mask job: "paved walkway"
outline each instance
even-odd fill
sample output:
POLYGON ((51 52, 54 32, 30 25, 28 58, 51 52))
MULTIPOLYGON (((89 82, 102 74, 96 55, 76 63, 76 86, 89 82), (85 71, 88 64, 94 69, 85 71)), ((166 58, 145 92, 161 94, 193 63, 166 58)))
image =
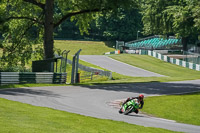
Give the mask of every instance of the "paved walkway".
POLYGON ((124 75, 136 77, 162 77, 165 75, 162 75, 145 70, 140 68, 129 65, 119 61, 113 59, 108 57, 109 56, 99 55, 80 55, 80 59, 82 60, 90 63, 101 67, 111 71, 114 72, 124 75))

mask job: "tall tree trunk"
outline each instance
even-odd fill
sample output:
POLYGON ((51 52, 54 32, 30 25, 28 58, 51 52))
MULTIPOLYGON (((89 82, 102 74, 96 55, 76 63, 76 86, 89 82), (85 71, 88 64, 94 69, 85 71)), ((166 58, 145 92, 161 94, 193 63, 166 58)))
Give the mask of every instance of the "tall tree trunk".
POLYGON ((53 22, 54 4, 54 0, 46 0, 45 9, 45 21, 44 36, 44 53, 45 59, 53 58, 54 54, 53 56, 53 44, 54 46, 53 37, 53 31, 54 27, 53 22))
POLYGON ((183 51, 187 51, 187 49, 188 37, 182 37, 182 39, 183 51))

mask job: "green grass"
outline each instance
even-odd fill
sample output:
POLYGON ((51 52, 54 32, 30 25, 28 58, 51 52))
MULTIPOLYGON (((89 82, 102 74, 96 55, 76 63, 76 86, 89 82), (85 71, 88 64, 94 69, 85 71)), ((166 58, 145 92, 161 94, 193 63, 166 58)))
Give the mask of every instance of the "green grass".
POLYGON ((67 40, 55 40, 55 47, 61 49, 62 51, 65 50, 70 50, 69 55, 74 55, 79 49, 83 49, 82 50, 80 53, 80 55, 102 55, 106 52, 114 51, 116 49, 108 47, 105 42, 95 41, 75 41, 69 40, 71 41, 67 40))
POLYGON ((146 98, 144 107, 142 110, 142 111, 155 116, 164 118, 174 120, 178 122, 187 123, 189 124, 200 125, 200 93, 192 93, 194 94, 178 95, 162 96, 150 97, 146 98))
POLYGON ((156 128, 147 127, 139 126, 122 122, 94 118, 75 114, 43 107, 37 107, 26 104, 21 103, 7 100, 0 98, 0 132, 3 133, 39 133, 117 133, 126 132, 157 133, 161 133, 161 132, 165 133, 172 132, 167 130, 156 128))
MULTIPOLYGON (((111 55, 110 57, 112 58, 123 62, 140 68, 163 75, 168 76, 166 77, 138 77, 133 80, 135 82, 147 82, 154 81, 161 82, 174 81, 191 80, 196 79, 200 79, 200 72, 195 70, 193 70, 176 65, 162 61, 153 57, 146 55, 136 55, 124 54, 122 55, 111 55)), ((129 81, 132 79, 128 80, 129 81)))

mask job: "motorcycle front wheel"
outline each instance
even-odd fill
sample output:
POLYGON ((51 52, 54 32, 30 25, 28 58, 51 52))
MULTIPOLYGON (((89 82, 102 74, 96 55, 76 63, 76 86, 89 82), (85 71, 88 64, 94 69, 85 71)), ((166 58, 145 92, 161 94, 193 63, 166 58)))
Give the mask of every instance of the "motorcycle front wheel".
POLYGON ((125 115, 127 115, 132 112, 132 111, 134 107, 132 106, 128 106, 125 111, 124 114, 125 115))

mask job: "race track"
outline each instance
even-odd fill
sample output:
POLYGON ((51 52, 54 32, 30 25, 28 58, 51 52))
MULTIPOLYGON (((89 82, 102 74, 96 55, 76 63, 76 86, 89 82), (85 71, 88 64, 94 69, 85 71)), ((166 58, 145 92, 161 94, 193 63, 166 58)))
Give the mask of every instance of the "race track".
MULTIPOLYGON (((88 86, 70 86, 48 87, 39 87, 8 89, 4 89, 0 90, 0 97, 15 101, 26 103, 37 106, 47 107, 88 116, 105 119, 109 119, 118 121, 122 121, 133 124, 140 125, 147 127, 153 127, 162 128, 174 131, 178 131, 192 133, 199 133, 200 129, 200 126, 196 126, 187 124, 178 123, 172 120, 168 120, 160 118, 151 117, 140 113, 138 114, 131 113, 130 115, 126 116, 118 113, 119 105, 118 107, 119 102, 124 100, 128 97, 134 97, 144 93, 145 97, 150 96, 162 95, 173 94, 179 94, 193 92, 200 92, 200 80, 194 80, 192 81, 187 81, 171 82, 161 83, 157 82, 145 83, 123 84, 104 85, 88 86)), ((154 73, 122 63, 105 56, 96 56, 94 59, 94 56, 80 56, 81 59, 100 66, 105 68, 125 75, 141 77, 164 76, 154 73)), ((145 109, 145 103, 144 106, 145 109)))
POLYGON ((15 101, 31 104, 31 105, 47 107, 88 116, 105 119, 110 119, 118 121, 123 121, 129 123, 140 125, 147 127, 155 127, 162 128, 175 131, 187 132, 192 133, 199 133, 200 129, 200 126, 196 126, 192 125, 177 123, 175 121, 158 118, 148 116, 140 113, 138 114, 131 113, 130 115, 126 116, 118 113, 118 107, 116 103, 128 97, 135 96, 142 93, 146 96, 151 96, 169 94, 173 94, 193 92, 200 91, 200 80, 196 80, 192 81, 173 82, 163 83, 146 83, 124 84, 109 85, 87 86, 70 86, 48 87, 36 87, 26 88, 6 89, 0 90, 0 97, 15 101))
POLYGON ((136 77, 162 77, 165 75, 162 75, 152 72, 146 70, 133 66, 129 65, 119 61, 113 59, 108 57, 109 56, 99 55, 80 55, 80 59, 82 60, 90 63, 101 67, 111 71, 114 72, 124 75, 136 77))

